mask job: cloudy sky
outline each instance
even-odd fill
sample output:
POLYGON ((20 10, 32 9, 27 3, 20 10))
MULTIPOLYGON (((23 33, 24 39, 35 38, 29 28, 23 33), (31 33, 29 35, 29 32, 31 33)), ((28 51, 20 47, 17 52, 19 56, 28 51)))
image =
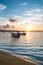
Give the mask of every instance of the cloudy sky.
POLYGON ((43 30, 43 0, 0 0, 0 24, 12 24, 16 25, 17 23, 17 25, 26 27, 28 29, 39 30, 43 30), (11 18, 17 20, 16 24, 15 22, 13 23, 9 22, 9 18, 10 20, 11 18))

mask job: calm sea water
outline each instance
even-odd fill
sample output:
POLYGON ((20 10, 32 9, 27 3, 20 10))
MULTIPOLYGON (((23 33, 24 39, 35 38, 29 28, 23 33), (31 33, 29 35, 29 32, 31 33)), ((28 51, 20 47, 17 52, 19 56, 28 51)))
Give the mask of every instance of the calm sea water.
POLYGON ((11 37, 11 34, 7 32, 3 33, 4 32, 0 32, 0 50, 3 50, 9 52, 13 54, 20 55, 22 57, 26 58, 27 59, 31 59, 35 62, 39 64, 37 65, 43 65, 43 32, 27 32, 25 36, 22 36, 21 34, 20 38, 15 38, 11 37))

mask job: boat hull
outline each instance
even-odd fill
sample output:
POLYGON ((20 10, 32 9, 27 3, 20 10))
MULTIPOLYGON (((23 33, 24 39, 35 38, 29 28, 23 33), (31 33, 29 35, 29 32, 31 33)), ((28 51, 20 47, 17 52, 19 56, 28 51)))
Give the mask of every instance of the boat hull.
POLYGON ((19 32, 17 33, 20 35, 26 35, 26 33, 24 31, 23 33, 19 32))
POLYGON ((17 38, 21 37, 20 36, 19 34, 11 33, 12 37, 17 38))

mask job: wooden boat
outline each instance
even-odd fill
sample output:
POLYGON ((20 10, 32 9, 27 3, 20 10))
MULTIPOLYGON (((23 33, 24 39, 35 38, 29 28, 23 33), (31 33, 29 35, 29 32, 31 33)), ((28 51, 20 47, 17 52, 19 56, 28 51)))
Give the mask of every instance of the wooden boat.
POLYGON ((19 35, 26 35, 26 33, 24 32, 18 32, 19 35))
POLYGON ((11 33, 12 37, 17 38, 19 38, 21 36, 17 33, 11 33))

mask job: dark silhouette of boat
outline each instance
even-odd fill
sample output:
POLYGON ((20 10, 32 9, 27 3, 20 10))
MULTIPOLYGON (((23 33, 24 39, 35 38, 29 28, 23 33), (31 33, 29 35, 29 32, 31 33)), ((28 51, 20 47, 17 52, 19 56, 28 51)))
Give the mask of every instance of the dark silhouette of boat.
POLYGON ((12 37, 17 38, 21 37, 20 36, 20 34, 16 33, 11 33, 12 37))
POLYGON ((18 32, 19 35, 26 35, 26 33, 24 32, 18 32))

